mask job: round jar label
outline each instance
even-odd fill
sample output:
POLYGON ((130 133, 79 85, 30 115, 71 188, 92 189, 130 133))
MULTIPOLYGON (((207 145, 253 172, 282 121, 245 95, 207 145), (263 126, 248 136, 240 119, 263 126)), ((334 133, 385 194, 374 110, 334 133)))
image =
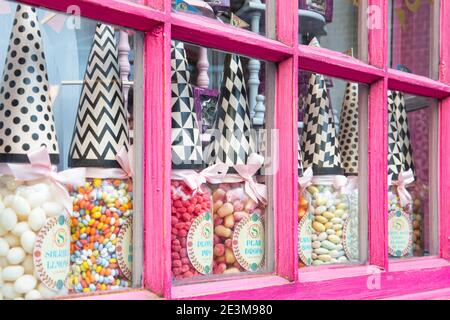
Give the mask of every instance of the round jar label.
POLYGON ((130 216, 126 221, 121 227, 118 237, 117 246, 116 244, 117 260, 120 268, 123 274, 128 280, 132 280, 132 265, 133 261, 132 228, 132 219, 130 216))
POLYGON ((300 221, 298 225, 298 254, 300 259, 306 266, 310 266, 312 262, 312 251, 313 253, 312 244, 312 236, 313 232, 312 225, 312 216, 309 214, 305 214, 300 221))
POLYGON ((394 257, 403 257, 409 255, 412 249, 412 226, 410 220, 409 214, 402 211, 392 211, 389 213, 388 228, 388 234, 389 254, 394 257))
POLYGON ((233 248, 233 252, 239 264, 247 271, 256 271, 264 266, 264 227, 263 220, 258 214, 252 214, 251 216, 240 221, 235 228, 233 235, 233 239, 232 244, 233 248))
POLYGON ((42 227, 37 236, 33 253, 33 258, 36 271, 41 281, 51 290, 58 291, 62 289, 66 284, 67 278, 70 271, 70 219, 62 216, 54 217, 47 220, 46 224, 42 227))
POLYGON ((213 256, 213 248, 214 242, 213 235, 214 237, 213 228, 214 228, 211 213, 207 212, 195 218, 190 228, 187 237, 187 245, 188 257, 195 269, 202 274, 209 274, 212 272, 213 256))
POLYGON ((358 217, 355 215, 351 215, 344 223, 343 229, 342 240, 343 248, 346 255, 349 259, 355 261, 359 260, 359 228, 358 217))

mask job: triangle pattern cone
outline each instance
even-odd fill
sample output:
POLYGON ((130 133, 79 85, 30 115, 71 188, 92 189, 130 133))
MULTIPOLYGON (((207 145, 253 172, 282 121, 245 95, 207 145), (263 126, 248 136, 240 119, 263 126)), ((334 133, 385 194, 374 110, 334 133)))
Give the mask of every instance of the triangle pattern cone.
POLYGON ((410 135, 407 112, 406 108, 405 99, 403 93, 397 91, 393 91, 392 94, 393 98, 393 102, 396 107, 398 127, 398 133, 399 143, 400 149, 403 155, 403 163, 402 168, 404 172, 411 170, 416 177, 415 164, 414 166, 413 154, 410 135))
POLYGON ((231 54, 227 54, 225 58, 224 67, 224 72, 220 92, 216 117, 214 125, 214 129, 212 141, 208 147, 207 154, 209 164, 221 162, 231 166, 242 164, 246 164, 250 154, 255 151, 254 137, 251 133, 251 128, 250 113, 247 96, 247 91, 241 61, 238 55, 231 54))
POLYGON ((19 4, 17 8, 14 21, 4 69, 0 84, 0 162, 29 163, 27 153, 40 147, 45 146, 50 155, 50 159, 53 164, 59 163, 59 153, 53 112, 49 94, 49 85, 42 39, 35 8, 19 4))
POLYGON ((359 138, 358 134, 359 130, 359 115, 358 84, 354 83, 348 83, 340 116, 340 130, 338 136, 342 165, 345 175, 358 175, 358 164, 359 158, 358 154, 359 146, 359 138))
POLYGON ((90 167, 113 168, 120 167, 115 156, 124 145, 127 151, 129 147, 129 130, 127 120, 126 111, 123 100, 119 71, 118 52, 113 27, 99 23, 96 28, 85 74, 76 119, 75 128, 69 154, 69 167, 90 167))
POLYGON ((188 62, 186 52, 183 43, 172 41, 171 56, 172 101, 172 167, 176 169, 189 168, 199 168, 203 165, 202 152, 202 146, 200 136, 200 132, 194 107, 194 101, 193 90, 190 81, 190 73, 188 69, 188 62))
POLYGON ((397 107, 394 101, 393 93, 390 91, 388 91, 388 149, 388 175, 392 176, 392 180, 395 181, 397 180, 402 168, 403 157, 399 141, 397 114, 397 107))

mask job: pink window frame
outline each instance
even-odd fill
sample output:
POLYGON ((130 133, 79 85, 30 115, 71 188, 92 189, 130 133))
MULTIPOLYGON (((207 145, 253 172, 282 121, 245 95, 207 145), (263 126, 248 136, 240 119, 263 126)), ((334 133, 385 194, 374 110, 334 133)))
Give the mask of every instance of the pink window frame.
POLYGON ((388 0, 367 0, 369 6, 376 6, 381 9, 381 27, 368 30, 369 63, 367 64, 329 50, 298 45, 298 1, 276 1, 276 19, 277 41, 201 17, 171 12, 171 0, 140 0, 141 4, 120 0, 19 0, 24 3, 64 12, 71 5, 79 5, 82 16, 144 32, 144 122, 144 259, 142 288, 110 294, 78 297, 84 299, 155 299, 159 297, 171 299, 344 299, 365 299, 397 296, 408 297, 433 297, 432 293, 412 293, 438 290, 450 297, 450 197, 446 197, 450 191, 450 144, 445 142, 450 141, 450 75, 447 66, 450 61, 450 20, 443 18, 450 13, 450 2, 441 0, 439 81, 389 69, 387 60, 388 32, 388 0), (274 178, 275 256, 275 269, 272 274, 244 277, 240 279, 172 287, 170 252, 171 99, 170 66, 170 43, 172 38, 212 48, 236 53, 277 63, 275 111, 275 126, 279 131, 278 153, 285 155, 279 158, 279 172, 274 178), (297 252, 297 92, 299 68, 370 85, 368 107, 368 197, 369 253, 368 266, 320 268, 307 272, 299 272, 297 252), (379 175, 387 166, 387 88, 439 99, 439 255, 389 264, 387 253, 387 175, 379 175), (367 284, 375 279, 382 285, 374 289, 367 284))

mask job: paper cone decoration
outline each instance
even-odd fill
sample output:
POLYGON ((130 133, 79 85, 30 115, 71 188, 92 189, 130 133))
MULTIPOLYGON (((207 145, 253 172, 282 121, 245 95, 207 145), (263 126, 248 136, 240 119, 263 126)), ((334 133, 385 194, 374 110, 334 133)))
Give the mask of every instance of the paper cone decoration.
POLYGON ((224 63, 224 73, 221 86, 217 112, 214 127, 215 131, 207 153, 209 164, 222 162, 230 166, 242 164, 246 164, 248 156, 255 150, 253 138, 251 134, 251 129, 250 112, 247 97, 246 86, 240 58, 237 55, 227 54, 224 63))
POLYGON ((299 133, 298 138, 298 175, 299 177, 303 175, 303 162, 302 151, 301 140, 302 142, 301 130, 298 130, 299 133))
POLYGON ((59 163, 59 153, 51 102, 49 96, 49 86, 42 40, 35 9, 28 6, 18 5, 15 17, 4 69, 0 85, 0 162, 28 163, 27 153, 42 146, 46 146, 53 164, 59 163))
POLYGON ((388 90, 388 118, 389 122, 388 127, 388 175, 392 176, 393 181, 397 180, 402 168, 402 162, 403 156, 400 147, 399 140, 397 114, 397 109, 392 92, 388 90))
POLYGON ((128 151, 129 147, 129 131, 125 106, 124 107, 119 71, 118 52, 113 27, 101 23, 97 25, 82 88, 77 114, 74 132, 70 149, 68 163, 70 167, 92 167, 111 168, 120 167, 115 156, 124 145, 128 151))
MULTIPOLYGON (((302 136, 302 144, 303 168, 306 169, 311 167, 315 175, 326 175, 343 174, 335 125, 331 109, 324 77, 319 74, 310 74, 309 83, 306 103, 307 103, 304 119, 304 126, 302 136)), ((313 38, 311 45, 317 46, 317 40, 313 38)))
POLYGON ((403 93, 396 91, 392 91, 393 102, 396 107, 398 127, 398 134, 399 146, 401 151, 403 155, 403 163, 402 168, 404 172, 405 172, 411 169, 415 177, 416 174, 414 165, 412 148, 409 128, 405 100, 403 93))
POLYGON ((341 156, 342 167, 344 171, 345 175, 358 175, 358 149, 359 143, 358 139, 359 123, 358 94, 358 84, 354 83, 348 83, 347 86, 344 100, 340 116, 340 129, 338 137, 339 143, 339 148, 341 156))
POLYGON ((197 118, 194 106, 193 90, 190 84, 190 73, 188 70, 188 62, 183 42, 173 42, 172 43, 171 55, 172 77, 172 167, 176 169, 195 168, 199 168, 203 165, 202 152, 202 147, 197 118))

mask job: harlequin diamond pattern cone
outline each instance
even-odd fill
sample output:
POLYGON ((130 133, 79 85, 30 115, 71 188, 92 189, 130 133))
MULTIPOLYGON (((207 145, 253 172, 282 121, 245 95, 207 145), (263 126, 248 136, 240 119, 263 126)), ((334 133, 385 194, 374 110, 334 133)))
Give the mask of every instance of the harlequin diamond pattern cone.
MULTIPOLYGON (((330 103, 324 77, 319 74, 311 74, 309 80, 306 111, 304 118, 304 126, 302 136, 302 146, 303 168, 306 169, 311 167, 315 175, 342 174, 341 162, 338 143, 334 121, 330 106, 330 103)), ((310 45, 314 46, 318 46, 317 38, 313 38, 310 45)))
POLYGON ((3 74, 0 85, 0 162, 28 163, 27 153, 42 146, 46 147, 50 155, 51 162, 55 164, 59 163, 59 151, 51 102, 49 96, 49 86, 42 40, 35 9, 24 5, 18 5, 14 21, 3 74))
POLYGON ((99 23, 97 26, 85 74, 78 108, 74 132, 69 155, 69 167, 98 167, 109 168, 120 167, 115 156, 123 146, 129 150, 129 130, 127 120, 126 111, 123 100, 119 73, 118 52, 113 27, 99 23))
POLYGON ((345 175, 358 175, 358 132, 359 120, 358 97, 358 85, 355 83, 348 83, 340 116, 340 129, 338 137, 342 165, 345 175))
POLYGON ((392 94, 393 98, 393 102, 396 107, 398 127, 398 136, 400 149, 402 153, 403 157, 403 162, 402 167, 403 171, 413 170, 414 177, 416 175, 414 163, 413 156, 408 119, 406 108, 405 99, 403 93, 397 91, 393 91, 392 94))
POLYGON ((172 164, 173 168, 197 168, 201 167, 203 162, 202 155, 202 148, 196 113, 195 114, 194 103, 193 90, 190 84, 190 73, 188 69, 188 62, 186 52, 183 43, 173 41, 171 51, 172 85, 172 164))
POLYGON ((393 93, 390 91, 388 91, 388 122, 389 120, 388 129, 388 175, 392 176, 393 181, 397 180, 402 168, 402 161, 403 157, 399 142, 398 126, 397 115, 397 107, 394 101, 393 93))
POLYGON ((214 125, 215 132, 211 143, 207 151, 208 157, 208 162, 211 164, 222 162, 230 166, 242 164, 246 164, 248 156, 255 150, 251 129, 250 113, 247 96, 246 86, 240 58, 237 55, 227 54, 224 63, 224 73, 221 86, 220 95, 216 117, 214 125))

